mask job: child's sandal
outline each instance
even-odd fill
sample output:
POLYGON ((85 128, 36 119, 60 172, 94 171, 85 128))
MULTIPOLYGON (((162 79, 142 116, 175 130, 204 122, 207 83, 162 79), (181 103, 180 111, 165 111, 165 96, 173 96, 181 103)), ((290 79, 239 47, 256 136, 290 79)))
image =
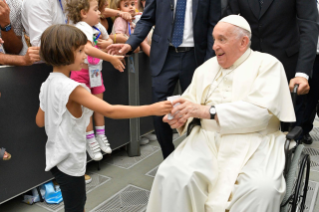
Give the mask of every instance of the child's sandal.
POLYGON ((11 159, 11 154, 5 151, 6 149, 5 148, 1 148, 0 151, 0 158, 2 158, 2 160, 6 161, 11 159), (6 158, 5 156, 6 153, 6 158))

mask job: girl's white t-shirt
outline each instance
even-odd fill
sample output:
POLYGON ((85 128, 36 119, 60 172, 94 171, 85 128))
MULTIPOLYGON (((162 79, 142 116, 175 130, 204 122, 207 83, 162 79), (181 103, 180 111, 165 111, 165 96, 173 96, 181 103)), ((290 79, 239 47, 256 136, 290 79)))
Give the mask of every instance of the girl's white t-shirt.
POLYGON ((86 151, 86 135, 85 133, 91 117, 93 113, 89 108, 82 107, 82 116, 79 118, 75 118, 68 110, 66 106, 70 95, 77 86, 82 86, 89 90, 85 85, 74 81, 61 73, 55 72, 49 74, 49 76, 46 81, 42 84, 39 97, 40 99, 40 107, 45 113, 45 130, 48 137, 46 145, 46 166, 45 171, 48 171, 55 166, 64 173, 73 176, 81 176, 85 175, 87 158, 86 151))

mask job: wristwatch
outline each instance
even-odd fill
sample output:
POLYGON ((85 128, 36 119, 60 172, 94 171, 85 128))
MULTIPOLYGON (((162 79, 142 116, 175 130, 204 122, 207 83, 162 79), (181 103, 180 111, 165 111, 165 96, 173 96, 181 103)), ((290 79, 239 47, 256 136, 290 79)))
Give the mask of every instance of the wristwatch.
POLYGON ((8 25, 4 27, 0 26, 0 28, 2 31, 9 32, 7 31, 11 30, 12 26, 11 28, 11 23, 8 24, 8 25))
POLYGON ((209 111, 210 113, 210 119, 215 119, 216 111, 215 107, 213 106, 212 105, 209 111))

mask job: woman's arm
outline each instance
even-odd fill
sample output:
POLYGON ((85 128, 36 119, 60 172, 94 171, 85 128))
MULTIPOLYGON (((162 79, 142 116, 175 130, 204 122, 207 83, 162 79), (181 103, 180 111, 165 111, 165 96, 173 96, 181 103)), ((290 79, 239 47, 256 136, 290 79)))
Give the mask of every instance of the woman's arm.
POLYGON ((166 114, 170 112, 172 107, 171 103, 168 101, 156 103, 151 105, 137 106, 112 105, 111 105, 88 92, 84 87, 78 85, 70 95, 70 100, 71 100, 88 108, 99 113, 100 113, 109 118, 116 119, 124 119, 142 117, 154 115, 160 116, 166 114))
POLYGON ((102 15, 106 18, 111 17, 121 17, 127 21, 128 21, 132 20, 132 16, 131 14, 127 12, 123 12, 121 11, 108 8, 105 8, 105 9, 102 15))
POLYGON ((140 44, 142 45, 140 45, 142 50, 146 55, 150 57, 150 51, 151 47, 150 46, 147 42, 147 38, 140 44))
POLYGON ((36 118, 36 122, 37 126, 41 128, 44 127, 45 123, 45 118, 44 120, 45 115, 44 111, 39 107, 38 114, 37 112, 36 118))

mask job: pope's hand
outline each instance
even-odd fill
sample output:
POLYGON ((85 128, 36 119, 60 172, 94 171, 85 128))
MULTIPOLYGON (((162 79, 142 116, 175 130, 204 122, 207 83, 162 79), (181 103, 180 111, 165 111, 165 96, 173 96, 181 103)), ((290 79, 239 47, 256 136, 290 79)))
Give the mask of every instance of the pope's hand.
POLYGON ((172 127, 170 128, 179 128, 185 124, 188 119, 188 118, 193 117, 199 118, 203 118, 201 114, 203 113, 201 105, 200 105, 184 99, 183 98, 179 98, 172 103, 174 105, 178 103, 180 104, 176 106, 175 106, 171 112, 171 114, 175 117, 171 120, 168 120, 167 114, 163 119, 163 121, 167 123, 172 127))
POLYGON ((128 53, 128 52, 132 50, 131 46, 128 44, 113 44, 107 47, 107 51, 109 54, 116 55, 124 55, 128 53))
POLYGON ((308 93, 310 89, 310 87, 307 79, 303 77, 296 77, 292 79, 291 78, 289 85, 290 91, 292 92, 295 85, 298 84, 299 86, 297 92, 298 95, 303 95, 308 93))
POLYGON ((177 114, 176 116, 187 120, 188 118, 193 117, 198 118, 202 118, 201 115, 202 111, 201 109, 201 105, 197 104, 185 99, 181 98, 180 98, 171 103, 174 105, 179 103, 179 105, 173 108, 171 114, 177 114))
POLYGON ((179 128, 181 127, 186 123, 187 119, 183 119, 179 118, 176 116, 172 119, 168 119, 168 115, 165 115, 163 118, 163 122, 168 123, 172 129, 179 128))

